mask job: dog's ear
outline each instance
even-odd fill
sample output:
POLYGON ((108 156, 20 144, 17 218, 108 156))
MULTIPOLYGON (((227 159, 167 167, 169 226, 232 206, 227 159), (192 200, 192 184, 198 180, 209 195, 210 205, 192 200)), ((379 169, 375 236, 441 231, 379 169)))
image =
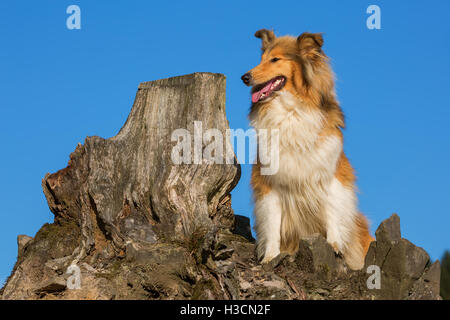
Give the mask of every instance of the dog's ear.
POLYGON ((301 54, 305 57, 308 58, 312 58, 316 57, 320 52, 321 54, 321 48, 323 44, 324 43, 323 38, 321 33, 310 33, 306 32, 302 34, 297 38, 297 43, 301 54))
POLYGON ((270 44, 274 41, 276 37, 273 31, 272 30, 262 29, 260 30, 259 30, 255 33, 255 37, 260 38, 262 41, 262 48, 261 48, 263 52, 267 49, 270 44))

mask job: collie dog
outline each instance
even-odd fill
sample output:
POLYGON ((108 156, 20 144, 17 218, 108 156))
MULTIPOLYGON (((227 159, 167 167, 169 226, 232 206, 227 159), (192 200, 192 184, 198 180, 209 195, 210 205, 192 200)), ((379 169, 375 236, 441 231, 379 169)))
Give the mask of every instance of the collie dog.
MULTIPOLYGON (((260 129, 270 130, 277 129, 279 138, 278 171, 270 176, 261 174, 262 165, 258 160, 253 167, 251 181, 255 203, 255 230, 257 234, 257 256, 262 263, 267 263, 282 252, 292 254, 296 252, 301 238, 316 233, 322 234, 334 249, 336 253, 341 253, 350 269, 361 269, 364 264, 364 257, 373 238, 370 236, 367 219, 358 211, 354 171, 343 151, 343 139, 344 117, 336 97, 334 86, 334 76, 326 56, 322 50, 323 38, 321 34, 304 33, 297 37, 288 36, 276 37, 273 31, 264 29, 256 32, 255 37, 262 39, 262 56, 260 64, 241 77, 246 86, 251 86, 251 106, 249 118, 259 137, 260 129)), ((260 140, 258 146, 258 153, 262 152, 260 140)), ((268 144, 270 149, 270 138, 268 144)))

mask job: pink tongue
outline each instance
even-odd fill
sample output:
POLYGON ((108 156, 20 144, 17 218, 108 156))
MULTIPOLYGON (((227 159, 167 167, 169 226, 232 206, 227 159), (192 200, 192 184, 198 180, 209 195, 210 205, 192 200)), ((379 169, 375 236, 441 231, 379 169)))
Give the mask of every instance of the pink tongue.
POLYGON ((264 87, 260 90, 253 93, 252 96, 252 102, 255 103, 259 101, 263 93, 266 93, 266 97, 270 91, 270 88, 273 82, 274 81, 271 81, 264 87))

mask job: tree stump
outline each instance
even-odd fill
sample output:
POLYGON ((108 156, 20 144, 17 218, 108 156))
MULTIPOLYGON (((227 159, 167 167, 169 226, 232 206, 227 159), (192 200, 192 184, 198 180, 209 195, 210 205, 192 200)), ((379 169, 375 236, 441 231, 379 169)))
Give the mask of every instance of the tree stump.
MULTIPOLYGON (((74 264, 91 254, 109 249, 116 255, 124 255, 128 246, 140 247, 168 241, 185 241, 198 229, 210 230, 214 227, 231 228, 234 224, 230 192, 240 179, 240 166, 235 159, 231 164, 215 164, 200 158, 200 163, 176 164, 171 160, 172 150, 178 141, 173 141, 172 134, 176 129, 186 129, 194 139, 194 122, 201 123, 202 129, 218 129, 225 138, 229 128, 225 112, 225 76, 221 74, 205 73, 196 73, 188 75, 141 83, 138 89, 133 107, 124 126, 116 136, 108 139, 95 136, 86 138, 85 144, 79 144, 72 154, 67 167, 53 174, 47 174, 41 183, 50 209, 55 216, 55 226, 73 224, 79 227, 79 243, 69 257, 74 264)), ((223 139, 224 149, 231 148, 229 140, 223 139)), ((200 141, 201 152, 205 147, 205 141, 200 141)))

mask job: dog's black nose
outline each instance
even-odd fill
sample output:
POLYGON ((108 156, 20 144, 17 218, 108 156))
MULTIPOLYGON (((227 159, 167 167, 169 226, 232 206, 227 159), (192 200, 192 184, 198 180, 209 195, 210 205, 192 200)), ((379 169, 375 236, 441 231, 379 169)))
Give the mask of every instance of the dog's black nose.
POLYGON ((249 85, 251 80, 251 74, 249 73, 245 73, 247 74, 244 74, 241 78, 244 83, 244 84, 249 85))

